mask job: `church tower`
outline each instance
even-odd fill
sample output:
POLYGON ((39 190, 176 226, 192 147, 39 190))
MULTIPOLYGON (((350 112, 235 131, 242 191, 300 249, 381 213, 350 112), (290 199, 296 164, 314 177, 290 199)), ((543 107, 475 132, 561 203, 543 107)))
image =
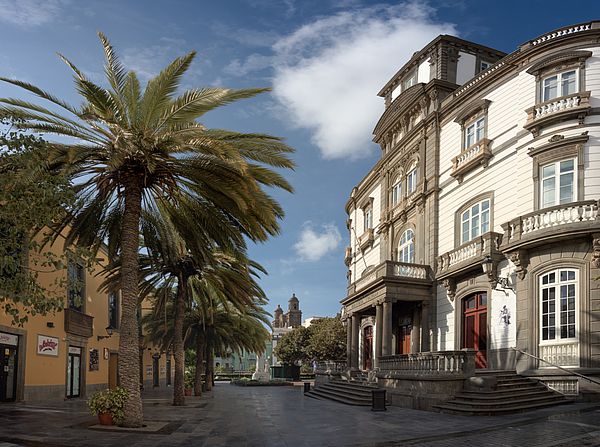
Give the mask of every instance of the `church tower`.
POLYGON ((287 323, 289 327, 295 328, 300 326, 302 322, 302 313, 299 307, 299 301, 297 297, 296 297, 294 293, 288 302, 287 323))

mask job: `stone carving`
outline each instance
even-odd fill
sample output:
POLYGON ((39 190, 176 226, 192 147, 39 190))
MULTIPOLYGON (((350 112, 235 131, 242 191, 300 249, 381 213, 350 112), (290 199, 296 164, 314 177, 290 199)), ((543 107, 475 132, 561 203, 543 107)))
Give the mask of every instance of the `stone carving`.
POLYGON ((600 268, 600 233, 594 233, 593 236, 592 247, 593 251, 592 256, 592 262, 591 260, 592 265, 596 268, 600 268))
POLYGON ((547 141, 551 142, 555 142, 563 140, 565 138, 564 135, 563 135, 558 134, 554 135, 547 141))
POLYGON ((266 358, 262 354, 257 357, 256 363, 256 367, 255 371, 252 376, 252 379, 261 382, 268 382, 270 378, 269 370, 269 366, 266 361, 266 358))
POLYGON ((448 297, 449 297, 451 301, 454 301, 454 298, 456 294, 456 282, 454 278, 445 278, 442 283, 445 288, 446 288, 448 297))
POLYGON ((519 250, 511 253, 507 256, 510 261, 515 265, 517 277, 521 280, 525 278, 527 271, 526 267, 528 262, 527 254, 525 250, 519 250))

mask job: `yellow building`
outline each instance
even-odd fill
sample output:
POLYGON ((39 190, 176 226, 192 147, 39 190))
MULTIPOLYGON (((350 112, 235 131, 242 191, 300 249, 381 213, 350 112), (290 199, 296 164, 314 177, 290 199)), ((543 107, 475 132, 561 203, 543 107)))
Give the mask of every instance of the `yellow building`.
MULTIPOLYGON (((70 259, 66 269, 40 275, 39 280, 43 286, 50 285, 56 278, 65 279, 70 283, 76 280, 81 286, 78 291, 65 287, 65 309, 55 314, 30 316, 22 328, 14 326, 10 316, 0 312, 0 402, 13 401, 35 401, 83 397, 99 389, 117 385, 117 362, 118 358, 119 294, 115 292, 107 293, 98 290, 104 277, 97 275, 101 270, 99 264, 89 271, 74 259, 70 259)), ((59 238, 50 249, 58 255, 64 252, 64 238, 59 238)))

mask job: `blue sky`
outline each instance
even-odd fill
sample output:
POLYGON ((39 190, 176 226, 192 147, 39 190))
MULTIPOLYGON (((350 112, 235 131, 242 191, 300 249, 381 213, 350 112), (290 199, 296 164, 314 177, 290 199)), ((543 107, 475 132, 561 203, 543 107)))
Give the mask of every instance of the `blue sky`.
MULTIPOLYGON (((346 278, 343 251, 348 242, 344 206, 352 189, 378 159, 380 149, 371 142, 371 132, 383 108, 383 100, 375 95, 382 86, 412 55, 439 34, 448 33, 507 52, 513 52, 519 44, 562 26, 600 18, 600 1, 523 0, 519 1, 449 0, 422 2, 377 2, 346 0, 149 1, 0 0, 0 75, 26 80, 73 102, 77 101, 68 68, 54 54, 63 53, 95 81, 102 82, 102 54, 96 31, 107 34, 126 65, 146 80, 176 57, 195 49, 199 55, 184 82, 184 87, 215 85, 235 88, 273 86, 271 94, 226 107, 205 117, 205 126, 268 133, 283 137, 296 151, 297 170, 288 176, 296 190, 295 194, 274 193, 287 211, 280 236, 250 249, 251 257, 263 264, 270 273, 260 281, 271 301, 270 312, 280 303, 284 308, 293 292, 299 297, 304 316, 333 315, 340 310, 339 300, 345 296, 346 278)), ((0 96, 22 96, 21 92, 0 84, 0 96)))

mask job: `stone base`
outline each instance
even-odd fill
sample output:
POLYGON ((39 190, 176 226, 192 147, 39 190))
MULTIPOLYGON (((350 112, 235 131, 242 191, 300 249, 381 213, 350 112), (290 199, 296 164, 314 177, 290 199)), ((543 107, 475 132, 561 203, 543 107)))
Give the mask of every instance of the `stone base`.
POLYGON ((260 371, 256 371, 258 372, 254 372, 252 376, 252 380, 256 380, 260 382, 269 382, 270 378, 270 376, 268 372, 260 371))
POLYGON ((464 386, 464 377, 460 376, 456 376, 451 378, 425 378, 421 376, 408 376, 400 378, 384 377, 379 376, 378 385, 385 388, 391 405, 402 407, 422 410, 433 411, 433 406, 446 401, 452 398, 456 394, 463 390, 464 386))

